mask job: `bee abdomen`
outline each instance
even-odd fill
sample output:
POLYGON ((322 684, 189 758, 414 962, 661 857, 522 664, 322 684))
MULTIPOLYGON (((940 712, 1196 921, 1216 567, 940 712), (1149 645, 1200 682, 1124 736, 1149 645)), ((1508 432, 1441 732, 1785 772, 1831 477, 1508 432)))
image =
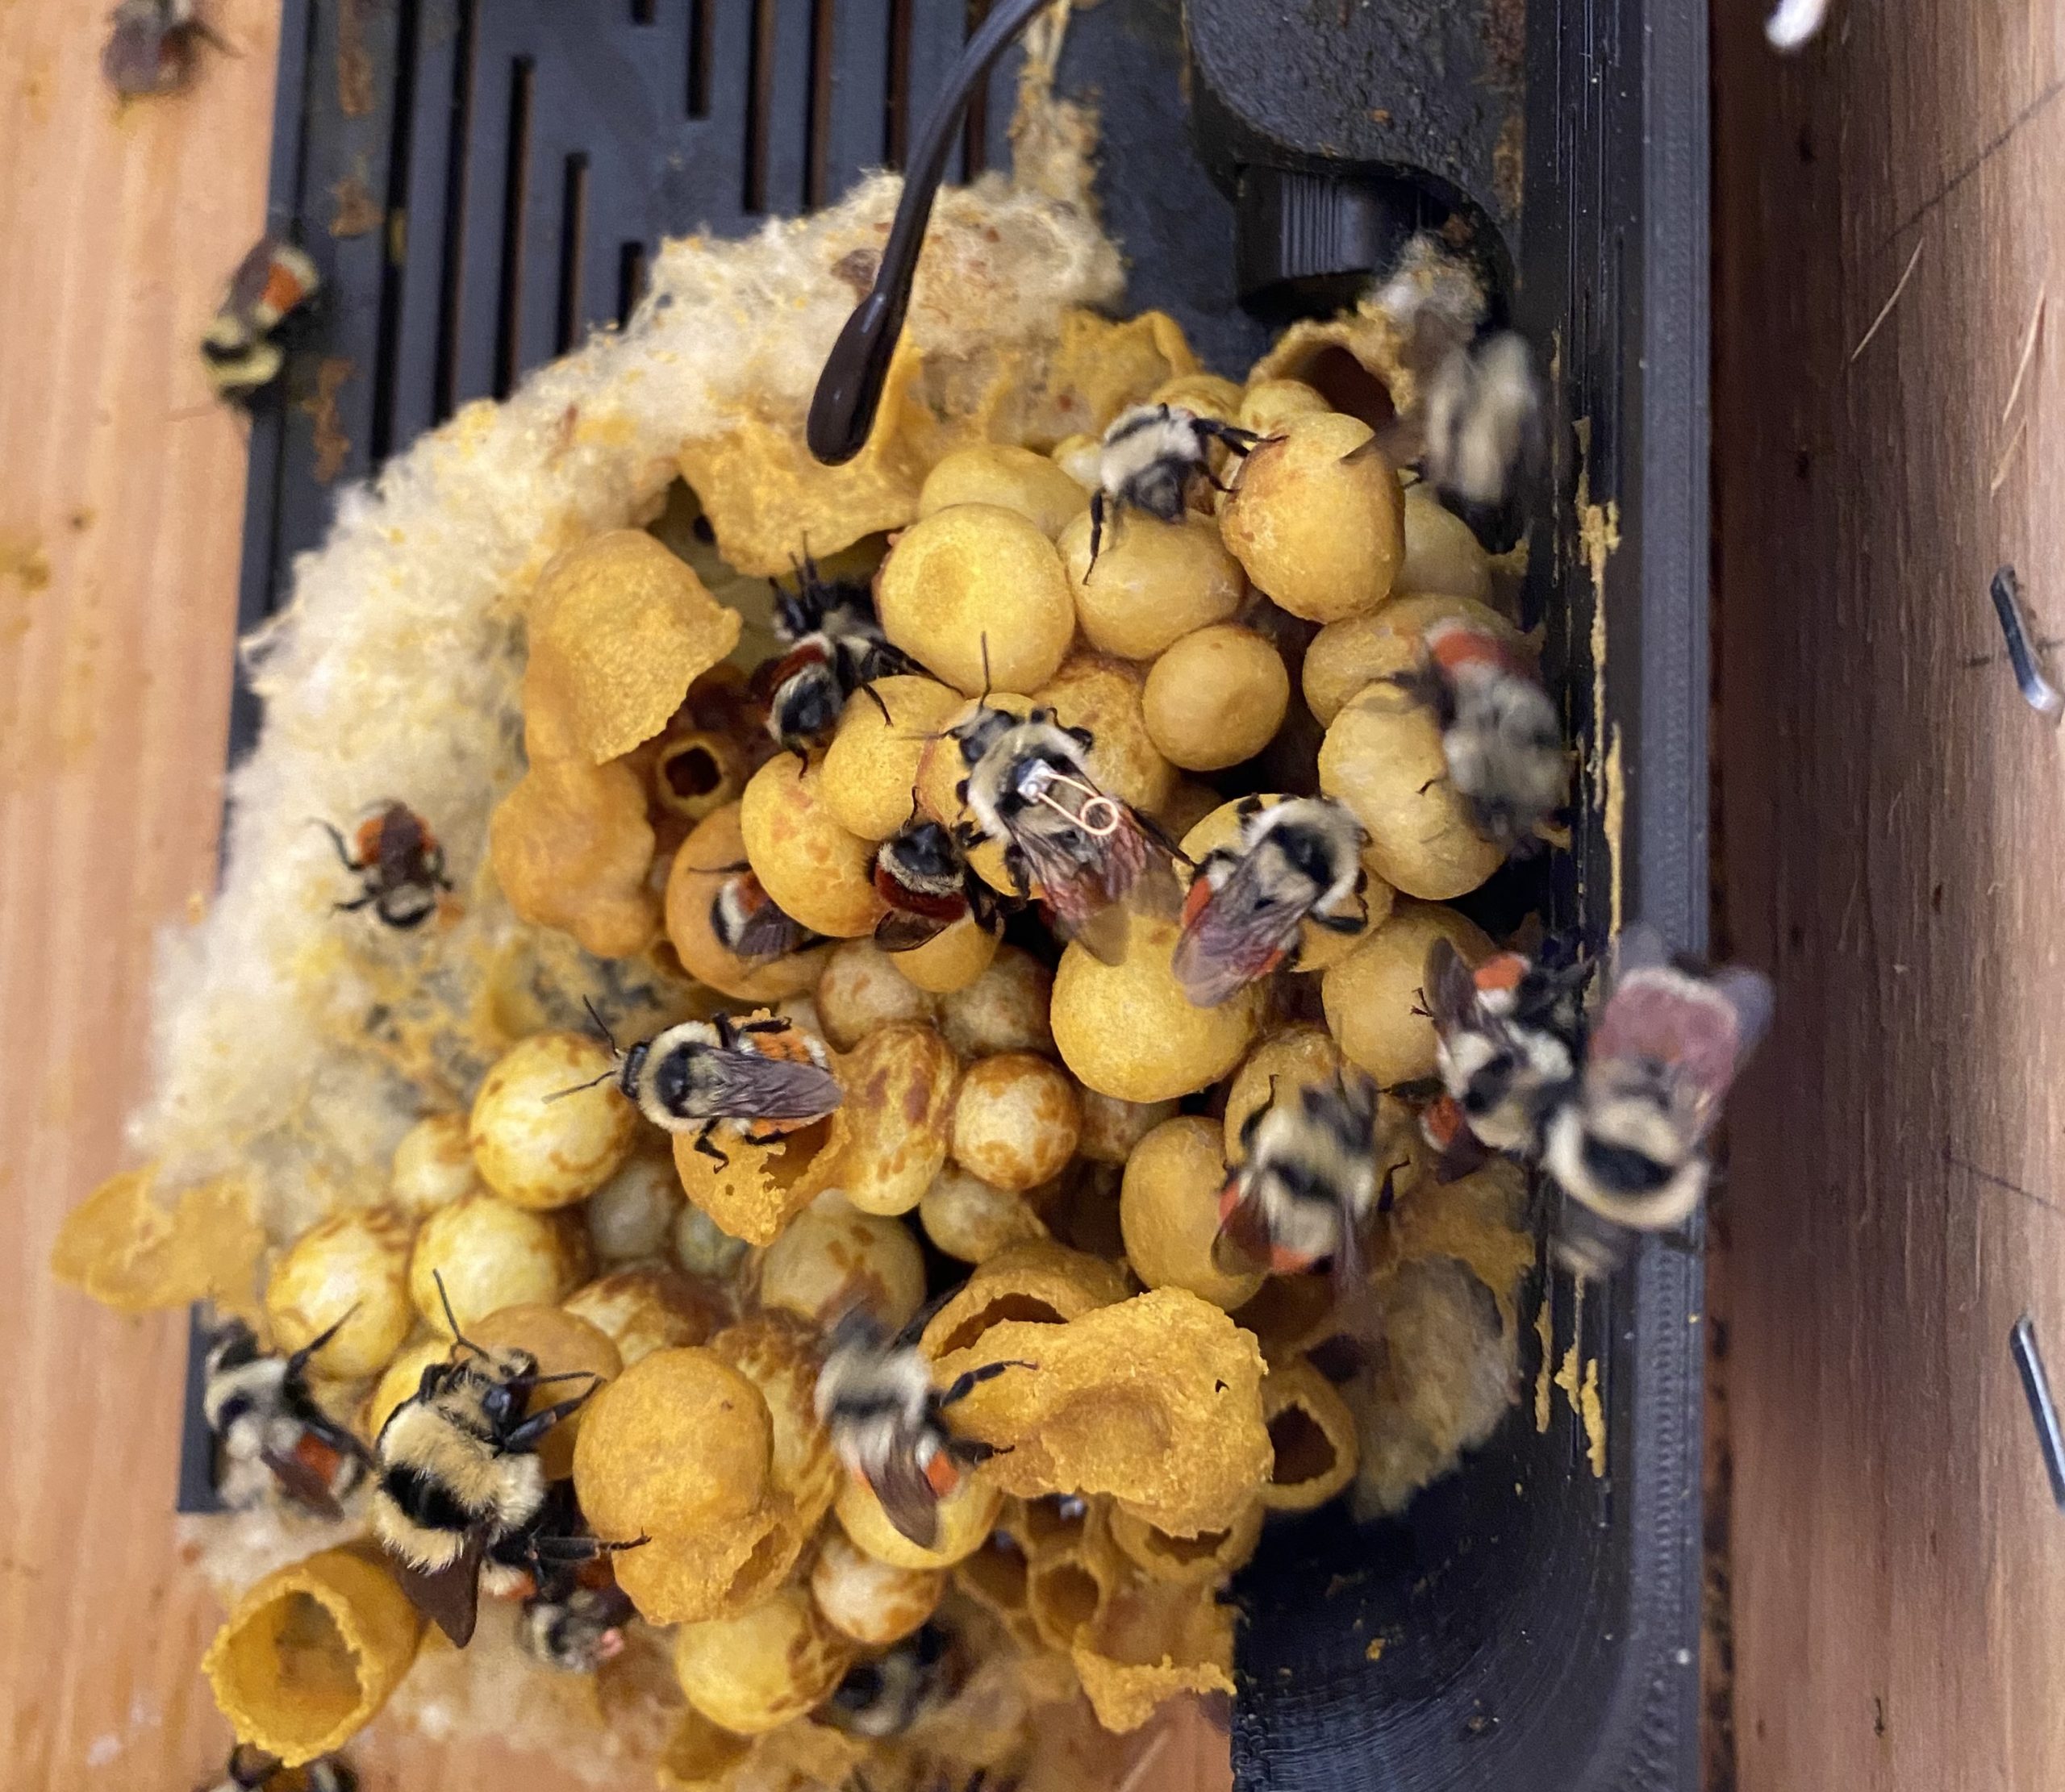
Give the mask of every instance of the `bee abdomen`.
POLYGON ((479 1520, 440 1481, 415 1467, 404 1465, 388 1467, 381 1475, 380 1490, 409 1520, 424 1529, 463 1532, 479 1520))

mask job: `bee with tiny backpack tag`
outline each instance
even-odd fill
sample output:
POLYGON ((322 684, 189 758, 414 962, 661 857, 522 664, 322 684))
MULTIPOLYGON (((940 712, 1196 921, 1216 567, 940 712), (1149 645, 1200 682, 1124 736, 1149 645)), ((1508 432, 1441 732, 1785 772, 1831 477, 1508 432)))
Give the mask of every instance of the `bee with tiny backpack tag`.
POLYGON ((965 851, 983 840, 1003 842, 1005 867, 1021 897, 1037 893, 1061 929, 1105 963, 1117 963, 1125 956, 1130 904, 1173 919, 1182 904, 1170 865, 1177 850, 1128 805, 1105 794, 1091 777, 1086 756, 1095 741, 1088 730, 1062 727, 1053 710, 1037 706, 1023 718, 984 702, 952 732, 967 771, 956 793, 972 818, 956 827, 956 841, 965 851))

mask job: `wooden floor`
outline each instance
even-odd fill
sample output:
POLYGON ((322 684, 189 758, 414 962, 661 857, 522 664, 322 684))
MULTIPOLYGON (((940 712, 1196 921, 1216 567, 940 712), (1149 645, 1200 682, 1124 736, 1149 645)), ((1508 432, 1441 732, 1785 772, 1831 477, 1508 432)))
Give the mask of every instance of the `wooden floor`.
POLYGON ((2065 1787, 2065 1516, 2053 1507, 2007 1341, 2017 1315, 2031 1314, 2055 1376, 2065 1362, 2065 746, 2017 695, 1987 595, 1995 568, 2012 562, 2043 633, 2065 636, 2065 17, 2052 0, 1925 0, 1896 6, 1838 0, 1825 38, 1788 62, 1762 43, 1759 5, 1717 6, 1717 424, 1721 823, 1726 923, 1735 951, 1778 977, 1775 1033, 1733 1106, 1724 1286, 1733 1444, 1733 1744, 1742 1789, 1949 1791, 2065 1787))
MULTIPOLYGON (((1869 6, 1839 1, 1826 38, 1789 63, 1766 51, 1754 6, 1717 7, 1717 400, 1721 885, 1733 948, 1779 977, 1778 1027, 1738 1104, 1715 1310, 1728 1321, 1734 1686, 1715 1757, 1744 1789, 2048 1789, 2065 1786, 2065 1517, 2051 1508, 2006 1341, 2025 1310, 2065 1377, 2065 745, 2015 695, 1985 595, 1995 566, 2013 562, 2043 631, 2064 636, 2065 12, 2022 0, 1869 6)), ((124 1157, 120 1124, 146 1073, 145 994, 154 931, 202 901, 212 881, 243 477, 238 428, 206 401, 191 350, 227 269, 261 227, 276 11, 265 0, 216 0, 213 15, 235 46, 183 99, 115 110, 96 72, 102 6, 18 0, 0 4, 0 238, 10 246, 0 320, 0 1352, 11 1384, 0 1506, 0 1773, 8 1787, 185 1792, 224 1742, 193 1669, 215 1613, 171 1549, 179 1324, 123 1323, 50 1286, 42 1269, 60 1215, 124 1157)), ((386 1740, 365 1751, 369 1788, 557 1783, 536 1765, 386 1740)), ((1156 1764, 1164 1791, 1224 1781, 1208 1733, 1188 1727, 1156 1764)))

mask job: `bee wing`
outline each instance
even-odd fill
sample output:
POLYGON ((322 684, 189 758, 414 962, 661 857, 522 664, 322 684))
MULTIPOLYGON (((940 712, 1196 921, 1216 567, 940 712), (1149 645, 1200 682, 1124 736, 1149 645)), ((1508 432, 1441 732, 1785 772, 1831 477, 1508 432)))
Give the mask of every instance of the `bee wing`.
POLYGON ((269 1450, 261 1452, 261 1460, 288 1494, 299 1505, 323 1519, 335 1521, 343 1517, 343 1509, 332 1492, 330 1480, 315 1465, 303 1459, 298 1453, 282 1454, 269 1450))
POLYGON ((804 929, 769 899, 753 911, 740 931, 735 956, 750 963, 785 956, 798 949, 803 941, 804 929))
MULTIPOLYGON (((1224 1273, 1237 1274, 1268 1269, 1270 1259, 1270 1240, 1266 1223, 1258 1202, 1240 1198, 1225 1211, 1213 1247, 1214 1264, 1224 1273)), ((1236 1185, 1229 1184, 1229 1194, 1236 1185)))
POLYGON ((908 1448, 892 1449, 878 1470, 868 1474, 869 1485, 891 1522, 902 1535, 921 1548, 934 1548, 938 1533, 937 1497, 908 1448))
POLYGON ((1751 971, 1732 970, 1710 980, 1667 965, 1643 966, 1619 977, 1593 1031, 1589 1055, 1596 1061, 1627 1059, 1646 1060, 1671 1067, 1691 1092, 1696 1137, 1711 1124, 1743 1059, 1769 1016, 1772 998, 1769 981, 1751 971))
POLYGON ((841 1104, 842 1094, 837 1081, 828 1071, 808 1062, 765 1057, 744 1051, 720 1051, 710 1055, 709 1088, 713 1116, 746 1119, 814 1120, 832 1112, 841 1104))
POLYGON ((1463 1029, 1474 1021, 1477 1006, 1477 988, 1471 972, 1453 944, 1445 937, 1437 937, 1429 948, 1423 971, 1422 992, 1435 1029, 1445 1037, 1463 1029))
POLYGON ((1125 903, 1132 897, 1145 911, 1170 918, 1181 911, 1183 897, 1168 865, 1131 808, 1119 803, 1117 827, 1099 840, 1093 857, 1079 861, 1037 827, 1022 830, 1013 836, 1041 894, 1063 931, 1105 963, 1119 964, 1125 956, 1130 929, 1125 903))
POLYGON ((407 1595, 423 1615, 437 1624, 455 1646, 464 1648, 473 1632, 477 1618, 480 1570, 486 1548, 486 1532, 478 1528, 468 1532, 459 1557, 445 1569, 428 1573, 391 1554, 387 1563, 407 1595))
POLYGON ((177 51, 168 45, 164 33, 152 22, 118 17, 114 30, 102 52, 102 65, 104 76, 122 96, 132 97, 154 94, 177 83, 179 65, 177 51))
POLYGON ((892 908, 878 923, 874 934, 874 944, 884 952, 897 953, 916 949, 938 936, 950 923, 942 918, 923 915, 908 910, 892 908))
POLYGON ((1274 968, 1293 937, 1306 911, 1300 904, 1271 898, 1264 886, 1254 855, 1240 860, 1220 886, 1185 923, 1173 955, 1172 969, 1193 1006, 1215 1006, 1274 968))

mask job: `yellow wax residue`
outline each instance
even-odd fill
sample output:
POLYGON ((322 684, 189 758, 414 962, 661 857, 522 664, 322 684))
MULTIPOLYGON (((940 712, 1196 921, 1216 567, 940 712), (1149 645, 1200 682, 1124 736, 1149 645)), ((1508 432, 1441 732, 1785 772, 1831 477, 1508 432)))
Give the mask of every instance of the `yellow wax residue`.
POLYGON ((1617 724, 1612 726, 1603 767, 1604 829, 1609 862, 1610 890, 1610 938, 1619 935, 1623 923, 1624 864, 1623 843, 1626 791, 1621 731, 1617 724))
POLYGON ((1594 1358, 1586 1363, 1583 1382, 1579 1402, 1579 1412, 1587 1440, 1587 1457, 1594 1478, 1602 1478, 1606 1469, 1607 1441, 1602 1404, 1598 1389, 1598 1361, 1594 1358))
POLYGON ((1534 1422, 1537 1435, 1546 1434, 1552 1414, 1551 1384, 1553 1345, 1552 1290, 1546 1290, 1537 1314, 1535 1328, 1540 1345, 1541 1357, 1534 1392, 1534 1422))
POLYGON ((1371 1640, 1365 1649, 1366 1660, 1374 1662, 1380 1659, 1384 1651, 1385 1644, 1384 1640, 1380 1637, 1371 1640))
POLYGON ((1562 1390, 1571 1406, 1574 1416, 1580 1415, 1579 1341, 1582 1333, 1582 1315, 1584 1285, 1581 1280, 1577 1285, 1577 1297, 1574 1306, 1571 1344, 1553 1378, 1554 1386, 1562 1390))

